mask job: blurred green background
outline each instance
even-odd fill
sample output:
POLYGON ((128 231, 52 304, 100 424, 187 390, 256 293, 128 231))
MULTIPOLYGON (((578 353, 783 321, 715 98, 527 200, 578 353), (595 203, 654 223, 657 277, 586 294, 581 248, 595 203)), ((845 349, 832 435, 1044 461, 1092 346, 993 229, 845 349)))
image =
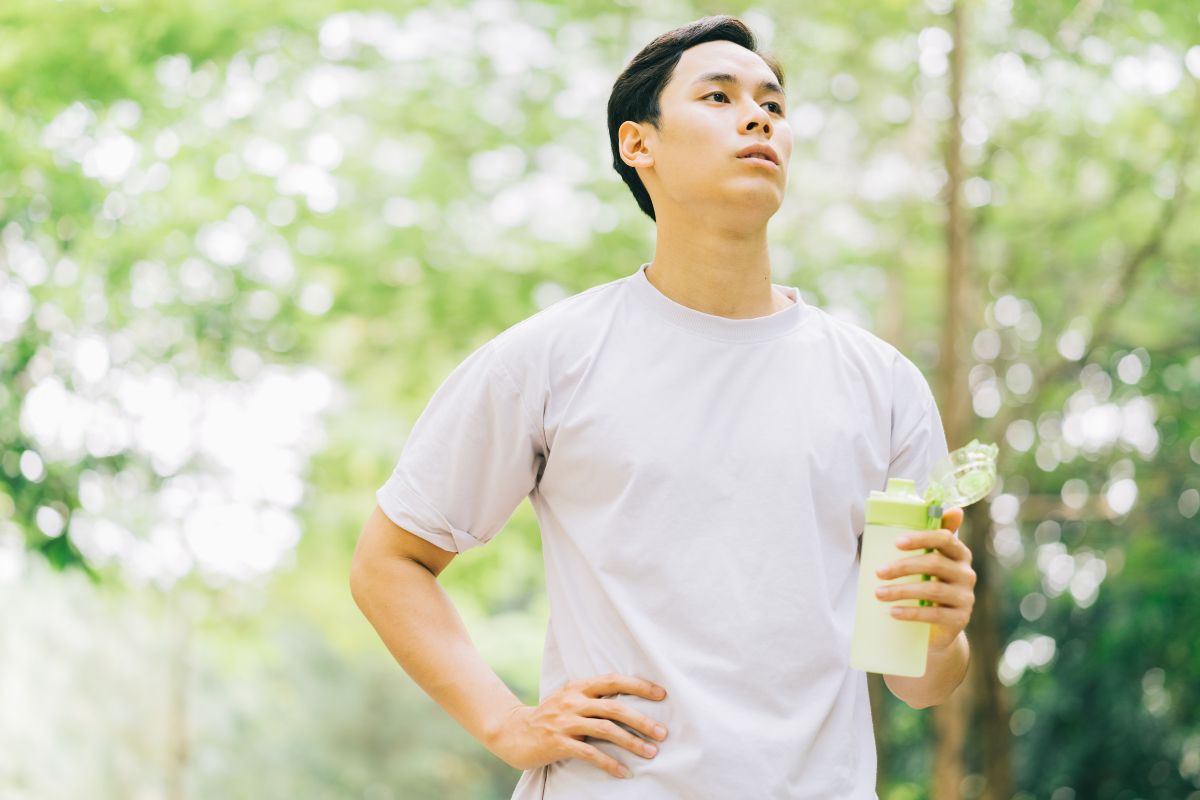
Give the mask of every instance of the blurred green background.
MULTIPOLYGON (((624 63, 660 32, 712 13, 740 15, 783 64, 796 143, 786 202, 770 226, 775 280, 897 345, 931 378, 957 448, 970 436, 1001 445, 1001 485, 967 517, 979 578, 971 675, 950 707, 915 712, 873 684, 882 800, 963 797, 1067 800, 1200 797, 1200 316, 1200 171, 1193 154, 1200 117, 1200 9, 1194 0, 1057 0, 738 2, 388 3, 6 0, 0 10, 0 788, 3 798, 507 798, 519 775, 480 746, 404 675, 349 598, 350 552, 411 426, 437 385, 474 347, 556 300, 629 273, 653 255, 654 229, 611 168, 604 103, 624 63)), ((546 611, 537 523, 526 501, 494 544, 457 560, 441 577, 485 657, 526 702, 535 702, 546 611)))

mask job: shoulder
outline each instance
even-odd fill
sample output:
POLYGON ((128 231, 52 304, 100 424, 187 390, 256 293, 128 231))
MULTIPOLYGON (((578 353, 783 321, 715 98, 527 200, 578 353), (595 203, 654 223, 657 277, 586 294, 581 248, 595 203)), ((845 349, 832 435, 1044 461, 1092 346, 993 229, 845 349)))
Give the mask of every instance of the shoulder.
POLYGON ((813 323, 809 325, 823 337, 827 350, 841 365, 858 373, 865 384, 879 387, 879 391, 892 399, 893 404, 905 404, 915 398, 918 406, 923 407, 932 395, 932 389, 922 369, 908 356, 890 342, 853 321, 833 315, 816 306, 813 323))
POLYGON ((543 362, 554 351, 575 342, 595 341, 596 336, 611 323, 613 315, 620 306, 624 287, 629 278, 625 277, 597 285, 555 302, 504 330, 492 340, 493 348, 502 362, 512 368, 533 362, 543 362))
POLYGON ((891 376, 898 372, 920 371, 916 364, 890 342, 851 320, 833 315, 818 306, 814 306, 814 326, 828 338, 831 346, 841 355, 852 359, 883 374, 891 376))

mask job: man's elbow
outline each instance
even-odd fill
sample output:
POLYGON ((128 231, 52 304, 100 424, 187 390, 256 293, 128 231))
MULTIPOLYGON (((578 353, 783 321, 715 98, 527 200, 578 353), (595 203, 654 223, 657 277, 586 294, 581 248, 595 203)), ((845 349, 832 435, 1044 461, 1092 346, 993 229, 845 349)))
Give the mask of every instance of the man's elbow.
POLYGON ((909 706, 915 710, 922 710, 939 706, 947 702, 948 698, 944 698, 936 701, 925 703, 909 703, 909 706))
POLYGON ((356 605, 365 613, 371 592, 373 569, 361 546, 356 549, 352 558, 347 577, 350 593, 356 605))
POLYGON ((363 574, 363 569, 356 559, 352 559, 347 578, 351 596, 357 606, 361 609, 363 608, 365 593, 365 586, 366 580, 363 574))
POLYGON ((936 699, 923 701, 910 699, 902 697, 893 691, 893 693, 907 705, 914 710, 922 710, 942 705, 948 702, 950 698, 957 689, 957 686, 944 696, 936 699))
POLYGON ((898 696, 897 697, 903 701, 907 706, 914 710, 923 710, 937 704, 933 703, 922 702, 898 696))
POLYGON ((922 710, 936 704, 936 703, 923 702, 911 696, 912 687, 904 686, 902 682, 914 680, 909 677, 893 676, 885 673, 884 680, 886 686, 893 696, 909 707, 915 710, 922 710))

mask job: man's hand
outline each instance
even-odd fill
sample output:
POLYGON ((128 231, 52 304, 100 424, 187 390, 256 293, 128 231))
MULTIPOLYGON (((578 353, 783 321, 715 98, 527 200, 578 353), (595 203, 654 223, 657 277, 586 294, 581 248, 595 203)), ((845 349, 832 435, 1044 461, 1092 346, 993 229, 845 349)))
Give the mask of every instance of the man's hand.
POLYGON ((547 697, 536 707, 521 705, 510 709, 495 736, 492 752, 514 768, 523 770, 535 768, 564 758, 580 758, 617 777, 629 777, 629 769, 594 746, 582 740, 587 737, 609 740, 645 758, 652 758, 658 750, 654 745, 618 726, 613 720, 617 720, 646 735, 660 741, 668 735, 665 726, 609 697, 616 694, 630 694, 661 701, 666 695, 665 690, 649 681, 617 673, 569 681, 547 697))
POLYGON ((955 534, 963 521, 963 509, 955 507, 947 510, 942 519, 943 528, 938 530, 914 531, 896 541, 900 549, 932 549, 933 552, 907 557, 877 569, 878 577, 888 580, 911 574, 926 574, 934 576, 937 580, 911 582, 880 587, 875 595, 884 602, 912 598, 934 601, 934 605, 926 607, 894 607, 891 612, 894 617, 903 620, 932 622, 929 649, 933 652, 943 650, 953 643, 969 622, 975 599, 976 574, 971 567, 972 552, 955 534))

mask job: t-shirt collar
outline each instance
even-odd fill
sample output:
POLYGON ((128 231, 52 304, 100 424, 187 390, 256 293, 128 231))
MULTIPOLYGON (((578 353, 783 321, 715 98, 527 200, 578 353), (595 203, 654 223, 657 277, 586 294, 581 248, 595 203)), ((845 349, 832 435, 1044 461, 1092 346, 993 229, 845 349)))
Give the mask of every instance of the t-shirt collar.
POLYGON ((665 295, 651 283, 645 273, 651 262, 645 262, 629 279, 631 293, 639 304, 677 326, 711 338, 734 342, 749 342, 775 338, 793 331, 812 315, 813 307, 806 304, 795 287, 771 284, 795 301, 786 308, 765 316, 742 319, 734 319, 706 313, 678 303, 665 295))

